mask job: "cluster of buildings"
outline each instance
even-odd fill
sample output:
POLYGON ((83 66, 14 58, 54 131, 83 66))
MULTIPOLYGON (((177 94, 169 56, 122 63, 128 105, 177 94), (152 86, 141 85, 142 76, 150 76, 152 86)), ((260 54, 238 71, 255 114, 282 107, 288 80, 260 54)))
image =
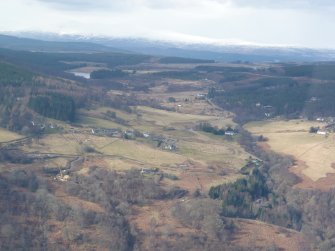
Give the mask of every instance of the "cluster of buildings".
POLYGON ((317 120, 315 121, 319 122, 323 122, 327 124, 321 128, 320 127, 312 128, 311 131, 313 133, 317 133, 315 134, 327 136, 330 133, 335 132, 335 118, 331 117, 326 118, 322 117, 319 117, 315 119, 317 120), (312 130, 313 129, 315 130, 312 130))
POLYGON ((167 138, 163 136, 161 136, 153 135, 147 132, 142 133, 134 131, 135 130, 127 130, 123 131, 120 129, 113 128, 109 129, 101 128, 92 128, 91 130, 91 134, 98 136, 107 137, 122 138, 129 139, 134 139, 137 137, 141 137, 146 138, 154 142, 156 142, 156 146, 162 149, 162 150, 175 151, 177 150, 177 140, 172 138, 167 138))
POLYGON ((38 120, 31 120, 30 123, 32 128, 38 129, 44 131, 42 130, 49 129, 55 129, 59 128, 59 126, 55 124, 51 123, 46 123, 42 121, 38 120))
MULTIPOLYGON (((133 139, 137 136, 136 135, 135 131, 131 130, 127 130, 123 131, 121 129, 115 128, 105 129, 107 128, 92 128, 91 130, 91 134, 98 136, 110 137, 119 138, 133 139)), ((143 137, 145 137, 144 135, 143 133, 143 137)))
POLYGON ((157 142, 157 147, 158 147, 164 150, 175 151, 177 150, 177 140, 172 138, 166 138, 162 136, 159 136, 153 135, 151 138, 152 141, 157 142))
POLYGON ((121 130, 117 129, 112 129, 96 128, 92 128, 91 131, 92 134, 95 135, 100 136, 117 137, 122 137, 122 133, 121 130))

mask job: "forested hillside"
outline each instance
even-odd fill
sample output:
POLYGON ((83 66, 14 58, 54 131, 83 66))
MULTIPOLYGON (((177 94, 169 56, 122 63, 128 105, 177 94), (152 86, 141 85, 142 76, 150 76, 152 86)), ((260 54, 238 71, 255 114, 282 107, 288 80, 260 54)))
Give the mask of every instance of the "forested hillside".
POLYGON ((113 67, 121 65, 128 65, 137 64, 145 61, 149 59, 149 56, 132 54, 118 53, 48 53, 38 52, 18 51, 14 51, 6 49, 0 49, 0 60, 11 62, 12 64, 16 64, 34 71, 48 74, 59 75, 64 75, 64 71, 84 66, 86 66, 86 62, 104 63, 109 67, 113 67))
POLYGON ((321 64, 303 65, 296 65, 284 66, 284 71, 286 76, 297 77, 304 77, 320 79, 325 80, 335 80, 335 64, 333 63, 319 63, 321 64))
POLYGON ((335 83, 314 83, 302 82, 289 78, 282 78, 274 77, 272 78, 263 78, 246 85, 226 87, 223 85, 224 91, 216 90, 213 96, 216 103, 239 114, 241 119, 250 120, 263 119, 269 117, 284 116, 288 118, 298 118, 300 115, 308 118, 335 116, 335 100, 332 95, 335 91, 335 83))
POLYGON ((4 35, 0 35, 0 47, 3 48, 14 50, 36 51, 43 52, 79 52, 83 53, 106 52, 122 52, 122 50, 98 44, 87 42, 64 42, 50 41, 40 40, 25 38, 20 38, 12 36, 4 35))
POLYGON ((34 96, 30 97, 28 104, 29 107, 38 113, 43 116, 66 121, 74 121, 76 112, 75 103, 72 97, 71 97, 56 93, 51 93, 50 95, 42 96, 34 96))
MULTIPOLYGON (((24 129, 28 133, 31 129, 31 122, 33 118, 39 115, 56 119, 67 121, 74 121, 77 107, 85 106, 85 100, 90 100, 98 91, 90 91, 86 88, 84 88, 77 84, 64 80, 60 80, 50 77, 43 76, 43 75, 29 70, 23 67, 14 65, 10 63, 1 62, 0 65, 0 103, 1 125, 11 130, 20 132, 24 129)), ((43 65, 43 62, 38 63, 43 65)))

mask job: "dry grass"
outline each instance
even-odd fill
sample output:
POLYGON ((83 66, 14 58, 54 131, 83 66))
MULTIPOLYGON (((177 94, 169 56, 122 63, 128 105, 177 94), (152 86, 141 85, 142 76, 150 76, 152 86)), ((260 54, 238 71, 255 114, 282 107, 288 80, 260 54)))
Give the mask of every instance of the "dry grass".
POLYGON ((237 143, 225 141, 218 145, 215 141, 213 142, 196 142, 182 141, 179 145, 181 154, 194 159, 198 161, 204 162, 210 165, 213 163, 220 164, 228 168, 235 168, 239 169, 245 164, 245 160, 249 156, 237 143))
POLYGON ((213 125, 217 125, 221 127, 225 126, 228 124, 234 124, 230 119, 223 119, 222 117, 216 116, 189 114, 173 112, 145 107, 138 107, 137 109, 142 115, 142 120, 153 123, 157 126, 180 128, 184 128, 186 126, 191 127, 189 126, 194 126, 198 123, 202 121, 206 121, 213 124, 213 125))
POLYGON ((90 117, 104 116, 104 114, 108 111, 115 112, 117 117, 121 118, 127 121, 136 119, 136 114, 132 113, 128 113, 120 110, 108 107, 99 107, 99 108, 87 110, 82 109, 81 111, 80 109, 80 114, 82 114, 90 117))
POLYGON ((204 194, 208 194, 208 192, 212 186, 216 186, 236 181, 236 180, 242 176, 237 174, 236 175, 232 174, 228 175, 220 175, 219 170, 212 171, 204 167, 196 170, 188 170, 177 175, 180 179, 176 181, 169 181, 165 180, 164 183, 177 186, 189 191, 191 194, 197 190, 201 191, 204 194))
POLYGON ((46 166, 53 167, 65 167, 67 164, 69 160, 70 159, 64 158, 57 158, 49 160, 48 159, 48 163, 44 166, 48 167, 46 166))
POLYGON ((88 116, 83 116, 83 115, 79 117, 79 123, 85 126, 95 127, 106 128, 126 128, 126 127, 112 121, 103 119, 101 118, 92 117, 88 116))
POLYGON ((140 163, 147 163, 152 165, 156 165, 180 163, 187 160, 186 158, 180 155, 171 152, 167 152, 156 149, 142 143, 134 141, 104 137, 100 137, 92 135, 78 134, 66 134, 62 135, 49 135, 38 142, 33 143, 32 147, 28 147, 33 151, 38 150, 42 152, 47 152, 65 154, 80 154, 82 153, 80 149, 82 145, 86 144, 92 146, 94 149, 102 154, 117 156, 135 160, 140 163))
POLYGON ((134 161, 120 157, 113 157, 94 155, 96 156, 91 156, 87 157, 85 162, 83 163, 82 168, 80 171, 81 174, 86 175, 89 170, 90 167, 94 166, 98 166, 101 168, 105 168, 106 170, 120 172, 124 172, 133 169, 139 169, 143 168, 148 167, 148 166, 140 162, 134 160, 134 161))
POLYGON ((132 159, 136 160, 145 164, 156 166, 169 165, 183 162, 187 160, 186 158, 182 156, 172 152, 167 152, 156 149, 141 143, 134 141, 130 141, 120 140, 112 144, 107 146, 100 151, 106 154, 109 154, 121 156, 132 159))
POLYGON ((268 121, 252 122, 245 125, 244 127, 248 130, 255 134, 272 133, 270 132, 274 133, 295 132, 308 132, 311 126, 319 126, 321 127, 325 125, 325 123, 317 122, 313 121, 299 120, 291 120, 287 121, 283 120, 278 120, 280 121, 268 121))
POLYGON ((35 140, 30 146, 26 146, 25 145, 24 150, 32 152, 38 151, 39 152, 46 153, 69 154, 78 154, 80 151, 80 146, 79 141, 84 138, 82 135, 63 134, 51 134, 37 141, 35 140))
MULTIPOLYGON (((217 126, 222 127, 234 124, 231 119, 225 119, 221 116, 214 116, 194 114, 187 114, 180 112, 171 112, 163 110, 140 106, 141 107, 133 107, 140 116, 137 116, 136 113, 129 114, 125 112, 110 108, 104 107, 88 111, 84 110, 81 111, 80 122, 82 124, 88 126, 111 128, 124 127, 119 124, 97 117, 100 117, 109 110, 116 112, 117 116, 129 122, 134 128, 150 131, 156 131, 164 127, 169 127, 182 128, 186 126, 191 126, 196 124, 201 121, 207 121, 217 126)), ((201 108, 193 107, 193 111, 196 113, 201 108)), ((203 107, 204 103, 200 103, 199 106, 203 107)))
POLYGON ((93 135, 77 134, 66 134, 62 135, 49 135, 43 138, 38 141, 34 141, 31 146, 25 146, 25 150, 33 152, 37 151, 46 153, 69 154, 71 155, 82 154, 81 146, 86 144, 91 146, 100 153, 87 154, 87 156, 100 156, 107 155, 105 159, 105 166, 111 169, 122 170, 129 169, 133 167, 141 166, 145 165, 158 167, 163 166, 167 166, 186 161, 187 158, 178 154, 159 150, 139 142, 105 137, 98 137, 93 135))
POLYGON ((121 158, 116 158, 114 159, 105 159, 106 164, 107 163, 109 170, 116 171, 122 171, 129 170, 135 168, 139 168, 143 166, 140 163, 128 160, 120 159, 121 158))
POLYGON ((238 229, 239 229, 235 235, 235 239, 234 244, 247 248, 251 246, 260 248, 258 250, 265 250, 270 247, 275 246, 279 247, 279 250, 292 251, 305 250, 309 250, 310 244, 304 237, 301 233, 291 230, 273 225, 268 224, 257 221, 239 219, 235 221, 238 229))
POLYGON ((141 112, 142 115, 144 120, 151 121, 155 121, 157 125, 166 126, 170 126, 176 123, 187 123, 200 121, 207 120, 213 118, 213 117, 198 115, 189 114, 185 114, 156 109, 147 107, 138 107, 137 110, 141 112))
POLYGON ((332 165, 335 161, 335 147, 334 134, 331 134, 327 137, 315 134, 310 134, 308 131, 311 126, 321 126, 324 124, 308 121, 298 121, 295 120, 291 121, 284 121, 264 122, 250 123, 245 126, 246 129, 255 134, 261 134, 269 138, 269 141, 267 142, 274 151, 285 154, 294 156, 296 159, 305 163, 306 167, 302 172, 307 177, 314 181, 327 177, 327 174, 335 173, 335 171, 332 165))
POLYGON ((0 142, 5 142, 18 139, 22 138, 22 136, 13 132, 7 130, 2 128, 0 128, 0 142))
POLYGON ((186 114, 178 112, 171 112, 163 110, 146 107, 134 107, 135 112, 130 114, 114 109, 105 107, 89 110, 91 111, 81 110, 80 123, 86 126, 94 127, 113 128, 118 128, 127 129, 127 127, 99 117, 102 117, 108 110, 116 112, 117 116, 127 121, 130 125, 132 127, 143 132, 148 132, 162 134, 168 133, 163 128, 172 127, 178 129, 178 130, 171 132, 170 130, 169 134, 176 134, 173 136, 182 137, 186 134, 192 135, 192 134, 182 129, 195 127, 200 121, 207 121, 216 126, 223 127, 234 124, 231 119, 227 119, 220 116, 215 116, 191 114, 186 114))

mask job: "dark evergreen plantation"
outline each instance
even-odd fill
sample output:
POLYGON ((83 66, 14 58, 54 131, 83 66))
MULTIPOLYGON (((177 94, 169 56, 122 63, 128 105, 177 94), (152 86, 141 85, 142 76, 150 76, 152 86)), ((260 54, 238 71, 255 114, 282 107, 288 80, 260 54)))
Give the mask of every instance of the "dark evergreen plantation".
POLYGON ((293 77, 306 77, 325 80, 335 80, 335 64, 327 63, 319 63, 321 64, 317 64, 309 65, 311 64, 303 65, 294 65, 284 66, 284 71, 286 76, 293 77))
MULTIPOLYGON (((41 116, 52 118, 65 121, 74 121, 76 117, 76 111, 77 107, 82 107, 86 105, 88 100, 95 99, 97 100, 96 95, 100 96, 100 100, 103 100, 104 94, 96 90, 93 91, 78 84, 46 76, 45 73, 40 73, 34 72, 25 67, 11 64, 13 63, 0 62, 0 120, 1 126, 11 130, 19 132, 25 127, 29 126, 34 117, 41 116)), ((44 64, 43 61, 39 63, 44 64)))
POLYGON ((29 84, 32 83, 34 75, 33 73, 29 71, 10 64, 0 62, 0 85, 1 87, 8 86, 21 86, 25 84, 29 84))
POLYGON ((72 97, 56 93, 52 93, 44 96, 36 96, 30 97, 28 104, 30 108, 38 113, 43 116, 65 121, 74 121, 76 112, 75 103, 72 97))
POLYGON ((335 116, 335 101, 334 97, 335 89, 335 83, 328 82, 326 83, 313 83, 299 82, 289 78, 275 77, 273 78, 264 78, 253 82, 247 85, 239 86, 229 86, 222 91, 215 91, 211 90, 210 95, 216 103, 225 108, 234 111, 239 115, 239 119, 246 121, 251 120, 263 119, 268 117, 283 116, 289 118, 297 118, 303 116, 311 119, 321 116, 335 116))
POLYGON ((64 71, 88 65, 82 62, 104 63, 109 67, 114 67, 122 65, 131 65, 141 63, 151 58, 149 56, 132 54, 112 53, 54 53, 40 52, 18 51, 14 51, 0 48, 0 60, 2 60, 37 72, 41 72, 58 76, 62 76, 66 75, 67 77, 72 76, 64 73, 64 71), (66 62, 75 62, 70 64, 66 62))

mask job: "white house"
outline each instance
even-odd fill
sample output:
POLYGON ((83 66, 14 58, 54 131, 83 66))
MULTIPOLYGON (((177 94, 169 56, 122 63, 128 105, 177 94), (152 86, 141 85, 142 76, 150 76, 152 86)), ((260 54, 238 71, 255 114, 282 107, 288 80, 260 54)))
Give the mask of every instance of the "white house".
POLYGON ((318 130, 317 133, 319 135, 327 135, 327 132, 326 131, 318 130))
POLYGON ((235 134, 235 132, 233 131, 227 131, 226 130, 225 135, 232 136, 236 135, 235 134))

